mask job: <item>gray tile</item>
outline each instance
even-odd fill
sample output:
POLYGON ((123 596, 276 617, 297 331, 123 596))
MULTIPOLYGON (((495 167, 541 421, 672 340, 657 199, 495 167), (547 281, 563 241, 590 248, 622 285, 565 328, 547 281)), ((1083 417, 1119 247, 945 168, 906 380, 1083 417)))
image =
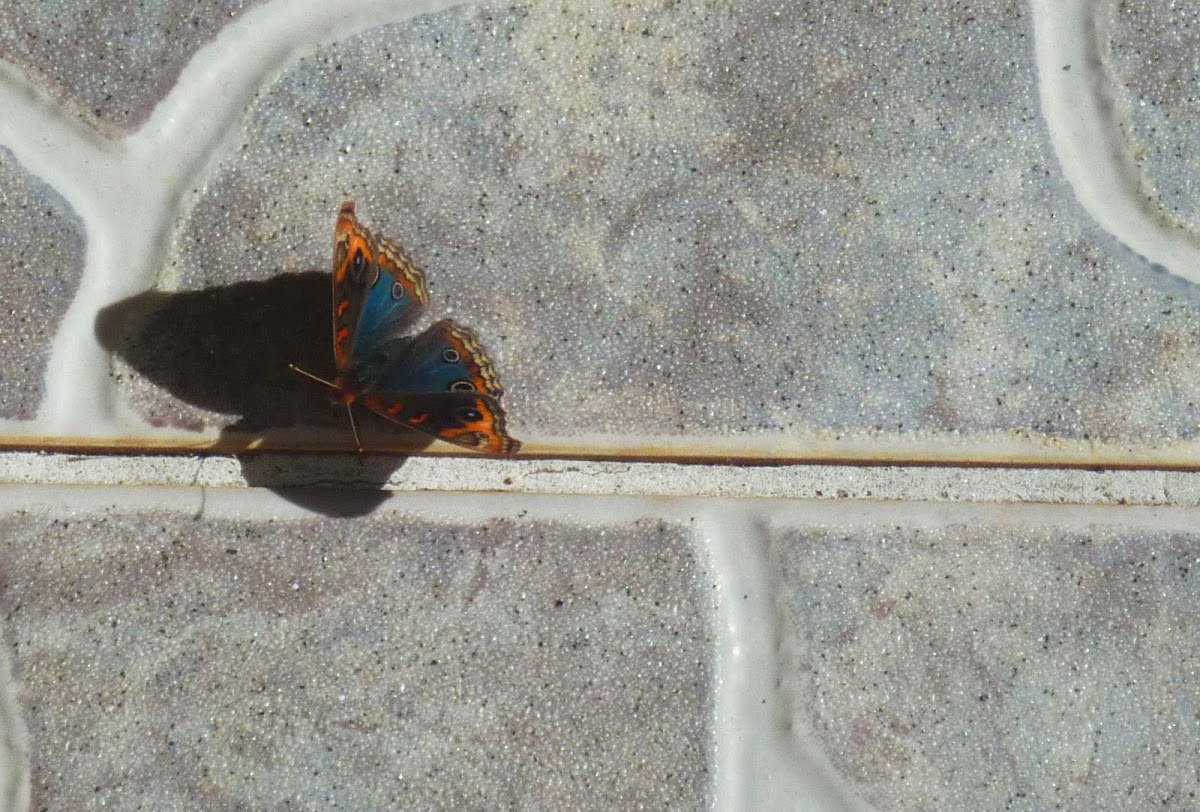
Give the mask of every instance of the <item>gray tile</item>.
POLYGON ((6 149, 0 147, 0 236, 5 246, 0 253, 0 278, 4 286, 5 318, 0 319, 0 418, 30 419, 34 416, 44 394, 44 378, 54 336, 76 292, 84 264, 86 240, 82 222, 59 194, 26 172, 6 149))
POLYGON ((0 57, 12 62, 96 126, 112 134, 128 132, 143 124, 156 103, 169 92, 191 55, 245 9, 256 4, 255 0, 206 0, 200 3, 181 0, 160 0, 149 3, 95 2, 31 2, 19 0, 0 4, 0 57))
POLYGON ((815 739, 836 771, 878 809, 1144 809, 1161 805, 1191 807, 1200 789, 1194 766, 1200 756, 1194 723, 1200 710, 1200 683, 1196 678, 1200 645, 1192 619, 1199 592, 1195 533, 1158 528, 1109 526, 1120 514, 1095 512, 1093 525, 1026 525, 1020 511, 913 528, 897 506, 897 522, 782 524, 775 529, 770 557, 777 566, 779 607, 786 630, 782 690, 791 699, 796 728, 815 739))
POLYGON ((253 520, 193 516, 185 511, 115 508, 11 515, 3 519, 0 604, 33 750, 33 802, 37 808, 209 809, 338 806, 342 808, 498 808, 532 802, 554 808, 698 808, 711 796, 712 589, 687 528, 655 520, 591 524, 511 519, 450 523, 400 511, 363 519, 253 520))
MULTIPOLYGON (((1040 111, 1026 4, 1008 1, 966 11, 952 4, 878 10, 804 3, 784 15, 761 3, 726 10, 685 4, 644 10, 475 5, 365 32, 302 59, 261 97, 235 150, 223 159, 176 238, 166 272, 189 289, 326 269, 335 209, 343 197, 356 197, 365 222, 400 242, 429 273, 435 317, 453 316, 477 329, 501 370, 514 435, 527 438, 773 438, 785 444, 846 435, 1049 438, 1149 446, 1191 439, 1200 420, 1200 313, 1196 292, 1128 251, 1093 223, 1062 178, 1040 111)), ((227 425, 202 411, 188 419, 227 425)), ((324 303, 304 318, 325 322, 324 303)))
POLYGON ((1143 194, 1158 204, 1166 218, 1193 233, 1200 224, 1200 162, 1195 149, 1195 133, 1200 123, 1200 100, 1195 91, 1197 79, 1195 56, 1200 47, 1200 9, 1190 4, 1165 4, 1134 0, 1118 4, 1108 29, 1113 73, 1120 92, 1117 96, 1122 112, 1129 116, 1128 138, 1143 174, 1143 194))

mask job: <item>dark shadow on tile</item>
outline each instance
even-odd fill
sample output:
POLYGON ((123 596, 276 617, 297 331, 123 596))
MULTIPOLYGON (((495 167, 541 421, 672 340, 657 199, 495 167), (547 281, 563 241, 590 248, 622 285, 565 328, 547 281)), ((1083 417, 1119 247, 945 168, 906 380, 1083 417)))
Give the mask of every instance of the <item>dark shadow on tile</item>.
MULTIPOLYGON (((96 335, 104 347, 124 359, 136 373, 178 399, 207 412, 238 416, 227 432, 260 432, 296 424, 331 425, 333 414, 319 386, 288 369, 289 362, 327 378, 333 373, 329 310, 329 275, 315 272, 281 275, 265 281, 245 282, 219 288, 173 293, 150 290, 103 308, 97 317, 96 335)), ((148 420, 162 424, 178 424, 177 420, 144 411, 148 420)), ((129 386, 149 388, 135 380, 129 386)))
MULTIPOLYGON (((328 470, 330 486, 322 486, 320 477, 302 485, 275 485, 270 489, 292 503, 330 518, 353 518, 368 515, 392 494, 380 488, 398 466, 396 459, 365 456, 360 459, 361 464, 355 467, 340 457, 328 470), (347 480, 361 483, 361 487, 345 487, 347 480)), ((256 457, 240 458, 247 481, 252 481, 259 476, 269 480, 278 475, 278 459, 269 461, 256 457)))
MULTIPOLYGON (((329 273, 309 271, 197 291, 176 292, 147 291, 101 309, 96 322, 96 335, 103 346, 126 362, 135 375, 145 379, 128 383, 136 406, 153 424, 201 426, 226 423, 221 434, 240 445, 257 438, 284 449, 309 427, 322 433, 344 431, 349 461, 330 480, 362 482, 365 487, 379 486, 404 462, 406 456, 366 455, 356 457, 344 407, 332 402, 325 388, 289 369, 291 363, 327 380, 333 377, 329 273), (196 417, 178 417, 183 411, 196 417)), ((403 455, 425 447, 432 441, 417 433, 400 429, 361 408, 354 415, 368 446, 385 444, 403 455)), ((270 465, 263 464, 264 454, 240 457, 248 483, 265 487, 290 486, 300 477, 286 471, 288 455, 269 455, 270 465)))

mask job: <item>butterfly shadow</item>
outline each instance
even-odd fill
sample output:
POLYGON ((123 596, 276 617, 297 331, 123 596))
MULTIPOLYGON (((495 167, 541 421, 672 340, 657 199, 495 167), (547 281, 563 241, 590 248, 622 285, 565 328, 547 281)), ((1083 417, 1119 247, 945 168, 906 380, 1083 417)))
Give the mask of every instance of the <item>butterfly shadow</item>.
POLYGON ((314 435, 333 444, 344 433, 346 455, 263 452, 237 453, 247 483, 281 492, 288 499, 329 515, 358 515, 367 512, 387 496, 379 489, 407 459, 407 453, 426 447, 431 440, 418 433, 397 428, 361 409, 354 414, 365 437, 398 449, 398 454, 356 454, 345 407, 333 404, 324 386, 289 369, 289 363, 329 381, 334 376, 329 319, 331 277, 326 272, 308 271, 196 291, 174 292, 146 291, 101 309, 94 328, 101 344, 125 364, 114 369, 118 379, 130 377, 127 388, 135 409, 153 425, 199 430, 211 424, 214 412, 233 420, 222 430, 218 447, 245 448, 255 440, 276 449, 312 447, 314 435), (359 490, 358 495, 339 500, 328 489, 309 486, 349 483, 359 490))

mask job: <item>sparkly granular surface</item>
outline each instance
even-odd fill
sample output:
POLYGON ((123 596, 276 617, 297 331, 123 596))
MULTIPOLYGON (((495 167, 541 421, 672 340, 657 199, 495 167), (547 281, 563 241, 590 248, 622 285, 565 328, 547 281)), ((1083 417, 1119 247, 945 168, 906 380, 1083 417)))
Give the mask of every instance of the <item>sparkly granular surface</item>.
POLYGON ((1117 91, 1114 96, 1129 121, 1125 134, 1130 140, 1130 150, 1144 174, 1142 180, 1146 197, 1156 202, 1165 218, 1195 234, 1200 225, 1200 156, 1195 148, 1195 134, 1200 126, 1200 93, 1196 92, 1200 73, 1195 57, 1200 50, 1200 8, 1194 4, 1148 2, 1144 0, 1126 0, 1117 6, 1109 27, 1113 76, 1117 91))
POLYGON ((433 318, 451 316, 475 328, 501 371, 513 434, 554 436, 775 435, 783 441, 835 434, 991 433, 1152 444, 1190 438, 1200 420, 1200 318, 1194 289, 1132 254, 1094 225, 1061 177, 1041 114, 1026 6, 1015 1, 966 10, 950 2, 884 9, 801 4, 781 15, 763 3, 721 8, 680 4, 652 10, 474 5, 364 32, 300 60, 261 95, 233 152, 225 156, 177 234, 165 274, 188 289, 326 268, 337 204, 353 196, 365 223, 399 242, 429 275, 433 318))
POLYGON ((157 0, 150 2, 23 2, 0 3, 0 57, 16 65, 94 126, 113 135, 125 133, 144 123, 154 107, 173 87, 180 72, 192 55, 245 9, 257 4, 251 0, 157 0))
POLYGON ((712 587, 686 527, 654 520, 602 526, 504 519, 451 525, 404 514, 290 521, 196 519, 183 513, 114 509, 88 513, 9 517, 2 522, 5 632, 32 744, 34 808, 312 808, 499 808, 533 799, 559 809, 701 808, 712 793, 712 587))
POLYGON ((1145 530, 1029 528, 1009 522, 987 522, 928 529, 910 527, 780 527, 771 546, 787 651, 780 687, 792 700, 796 735, 814 737, 837 771, 877 809, 1145 809, 1196 796, 1200 788, 1191 766, 1200 756, 1192 721, 1200 710, 1197 634, 1191 620, 1200 592, 1196 571, 1196 535, 1145 530))
POLYGON ((29 174, 14 160, 12 154, 0 147, 0 276, 4 283, 0 323, 0 418, 30 419, 34 416, 44 394, 44 378, 53 340, 63 316, 74 297, 82 273, 86 241, 82 223, 59 195, 29 174))

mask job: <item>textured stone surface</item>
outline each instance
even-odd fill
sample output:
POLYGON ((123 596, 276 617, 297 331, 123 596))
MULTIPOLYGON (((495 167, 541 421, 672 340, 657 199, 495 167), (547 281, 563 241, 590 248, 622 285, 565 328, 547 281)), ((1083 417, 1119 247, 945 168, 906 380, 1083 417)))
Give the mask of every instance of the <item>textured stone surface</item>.
POLYGON ((127 132, 143 123, 157 102, 170 91, 184 65, 198 49, 247 8, 257 4, 252 0, 151 0, 134 3, 116 2, 73 2, 69 0, 10 0, 0 5, 0 58, 13 62, 53 95, 61 98, 84 118, 110 133, 127 132))
POLYGON ((8 516, 0 527, 0 603, 33 752, 34 808, 348 808, 500 808, 532 799, 553 808, 698 808, 711 796, 712 589, 686 529, 657 521, 591 526, 500 519, 456 526, 395 512, 366 519, 224 520, 115 508, 94 513, 8 516))
POLYGON ((780 527, 772 545, 789 656, 781 676, 784 694, 792 697, 796 732, 815 737, 837 771, 878 809, 1141 809, 1192 805, 1200 787, 1194 767, 1200 754, 1193 723, 1200 709, 1199 640, 1192 618, 1199 595, 1195 534, 1097 528, 1086 532, 1022 528, 1018 522, 978 522, 925 530, 908 527, 780 527))
POLYGON ((285 446, 346 418, 287 363, 330 375, 328 262, 336 207, 352 196, 365 223, 401 243, 430 274, 434 318, 451 316, 477 329, 499 365, 514 434, 615 452, 617 461, 281 454, 224 458, 0 454, 1 480, 71 483, 70 489, 0 487, 0 618, 8 680, 0 704, 0 808, 64 808, 793 808, 848 809, 1190 809, 1197 796, 1196 517, 1173 506, 1198 504, 1192 449, 1200 408, 1196 288, 1152 265, 1064 176, 1050 139, 1083 96, 1044 109, 1038 79, 1067 75, 1099 101, 1104 138, 1074 140, 1062 154, 1091 166, 1141 167, 1150 239, 1196 226, 1196 11, 1178 3, 1046 4, 788 4, 617 6, 482 3, 386 26, 368 4, 346 3, 338 21, 373 26, 340 39, 278 2, 236 35, 256 46, 238 66, 201 61, 183 80, 219 77, 229 95, 210 99, 201 80, 169 118, 130 139, 201 48, 256 2, 114 4, 17 0, 0 5, 0 89, 0 276, 4 276, 0 418, 43 417, 49 429, 144 442, 127 403, 151 425, 271 433, 285 446), (1086 456, 1090 441, 1127 466, 1165 448, 1181 471, 626 464, 621 448, 661 436, 794 453, 814 438, 848 438, 871 461, 1013 435, 1086 456), (61 349, 97 340, 95 392, 62 373, 42 392, 49 350, 73 300, 61 349), (1059 39, 1089 57, 1038 69, 1029 16, 1056 9, 1059 39), (293 505, 259 489, 86 489, 79 483, 236 484, 270 483, 293 505), (22 74, 97 128, 81 127, 29 87, 22 74), (77 299, 87 230, 93 249, 86 296, 77 299), (1105 509, 1035 508, 1029 502, 1089 502, 1105 509), (18 165, 12 154, 51 177, 53 191, 18 165), (284 488, 351 481, 362 490, 284 488), (410 492, 398 498, 368 488, 389 481, 410 492), (294 64, 253 60, 295 48, 294 64), (1009 501, 968 508, 917 501, 1009 501))
POLYGON ((1200 95, 1197 91, 1200 71, 1196 56, 1200 49, 1200 8, 1193 4, 1147 2, 1143 0, 1121 0, 1112 17, 1108 44, 1119 92, 1117 97, 1130 115, 1131 152, 1135 154, 1145 177, 1147 194, 1160 204, 1166 217, 1195 233, 1200 226, 1200 161, 1195 148, 1196 133, 1200 126, 1200 95))
POLYGON ((264 92, 235 151, 223 159, 176 239, 163 279, 190 289, 325 267, 335 209, 343 197, 357 197, 363 220, 399 241, 429 273, 435 317, 452 316, 477 328, 499 365, 516 436, 705 437, 772 434, 782 441, 847 434, 994 433, 1151 444, 1191 438, 1200 419, 1200 321, 1196 291, 1132 255, 1092 223, 1060 176, 1039 108, 1026 5, 1014 2, 969 9, 950 3, 887 9, 802 3, 784 15, 758 3, 728 9, 683 4, 643 10, 476 5, 365 32, 307 56, 264 92))
POLYGON ((0 277, 3 281, 3 316, 0 320, 0 418, 32 419, 44 394, 46 366, 59 323, 76 293, 83 267, 86 242, 82 223, 59 195, 26 172, 7 151, 0 147, 0 264, 0 277))

